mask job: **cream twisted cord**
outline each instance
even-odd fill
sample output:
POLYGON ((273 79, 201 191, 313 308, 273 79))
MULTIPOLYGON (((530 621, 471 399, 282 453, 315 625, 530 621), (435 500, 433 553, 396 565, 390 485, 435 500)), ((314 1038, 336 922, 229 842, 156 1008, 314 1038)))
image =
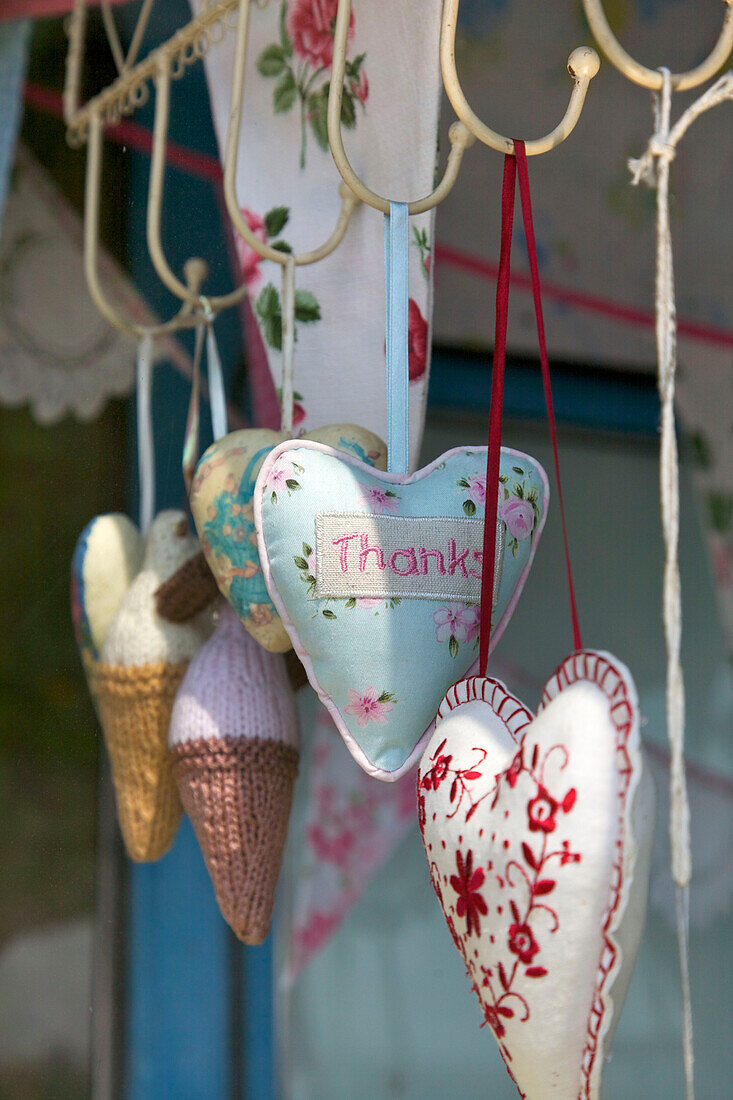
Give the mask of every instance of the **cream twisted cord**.
POLYGON ((683 1004, 683 1050, 687 1100, 694 1100, 694 1054, 689 972, 689 888, 691 872, 689 807, 684 762, 685 695, 680 656, 681 630, 681 590, 678 557, 679 516, 679 475, 674 413, 674 397, 677 360, 677 338, 672 245, 669 218, 669 171, 678 143, 694 120, 704 112, 726 99, 733 99, 733 72, 726 73, 686 110, 674 126, 670 128, 672 85, 670 71, 662 67, 662 90, 653 97, 655 131, 642 157, 628 161, 634 186, 643 181, 657 190, 656 230, 657 234, 655 305, 659 389, 661 408, 660 481, 661 510, 665 553, 663 589, 663 615, 667 656, 666 713, 671 756, 670 777, 670 834, 672 873, 676 890, 676 915, 683 1004))

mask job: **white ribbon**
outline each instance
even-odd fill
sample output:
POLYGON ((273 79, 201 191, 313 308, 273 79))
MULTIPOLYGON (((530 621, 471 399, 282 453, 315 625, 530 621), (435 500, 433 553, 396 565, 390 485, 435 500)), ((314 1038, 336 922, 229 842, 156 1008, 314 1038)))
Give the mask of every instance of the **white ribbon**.
POLYGON ((150 333, 145 333, 138 342, 136 404, 139 493, 139 525, 142 535, 146 534, 152 522, 155 505, 155 461, 152 419, 152 380, 153 358, 153 339, 150 333))
POLYGON ((653 100, 655 131, 642 158, 628 161, 635 186, 642 180, 657 191, 657 240, 655 301, 659 391, 661 407, 660 480, 661 511, 665 551, 663 587, 663 615, 667 656, 666 710, 671 759, 670 768, 670 836, 672 873, 676 888, 676 910, 683 1004, 683 1045, 687 1100, 694 1100, 694 1056, 689 971, 689 888, 691 873, 690 820, 684 760, 685 693, 680 656, 681 632, 681 589, 678 558, 679 515, 679 465, 675 430, 674 399, 677 358, 677 332, 672 245, 669 218, 669 171, 678 143, 691 124, 700 114, 726 99, 733 98, 733 73, 725 74, 685 111, 674 127, 670 128, 672 82, 669 70, 662 67, 662 90, 653 100))
POLYGON ((206 339, 208 387, 213 439, 218 440, 228 433, 228 424, 225 391, 222 366, 214 330, 215 317, 207 299, 202 299, 206 320, 206 339))
POLYGON ((282 268, 281 299, 282 365, 281 388, 281 430, 292 437, 294 408, 294 391, 293 387, 295 326, 295 263, 292 255, 288 255, 286 262, 282 268))

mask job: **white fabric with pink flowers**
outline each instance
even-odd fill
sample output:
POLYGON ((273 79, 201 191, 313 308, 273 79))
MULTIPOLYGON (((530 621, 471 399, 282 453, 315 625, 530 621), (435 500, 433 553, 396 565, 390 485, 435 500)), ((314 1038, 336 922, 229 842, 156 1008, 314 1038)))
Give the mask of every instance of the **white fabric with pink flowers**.
MULTIPOLYGON (((237 192, 248 224, 262 241, 299 252, 320 246, 332 234, 341 206, 340 179, 327 146, 326 113, 337 0, 275 0, 251 6, 237 192)), ((394 0, 366 3, 355 0, 349 34, 342 116, 347 152, 357 173, 374 189, 397 200, 422 196, 432 188, 435 165, 440 91, 438 56, 440 0, 409 4, 394 0)), ((313 429, 328 423, 355 422, 383 436, 386 432, 383 223, 380 212, 358 205, 342 244, 324 262, 296 270, 295 427, 313 429)), ((428 377, 432 299, 432 214, 411 218, 409 301, 411 456, 415 463, 422 431, 428 377)), ((281 386, 281 318, 280 265, 264 261, 240 239, 239 258, 276 389, 281 386)), ((222 150, 226 139, 233 61, 233 36, 227 36, 205 60, 215 125, 222 150)))

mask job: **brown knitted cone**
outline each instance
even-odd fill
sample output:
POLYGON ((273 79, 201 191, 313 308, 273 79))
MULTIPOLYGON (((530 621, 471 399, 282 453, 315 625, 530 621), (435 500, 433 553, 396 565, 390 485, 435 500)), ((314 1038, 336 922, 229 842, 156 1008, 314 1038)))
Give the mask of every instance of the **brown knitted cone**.
POLYGON ((225 737, 200 739, 176 744, 170 750, 174 773, 184 807, 192 823, 215 889, 216 898, 223 916, 240 940, 249 945, 261 944, 268 934, 274 905, 274 898, 287 831, 294 784, 297 775, 299 755, 296 749, 276 740, 225 737))
POLYGON ((95 675, 95 687, 100 718, 111 763, 119 823, 128 854, 134 861, 147 862, 159 859, 172 845, 182 813, 182 808, 171 770, 167 741, 169 723, 175 695, 187 667, 185 663, 174 665, 160 663, 135 667, 98 665, 95 675))

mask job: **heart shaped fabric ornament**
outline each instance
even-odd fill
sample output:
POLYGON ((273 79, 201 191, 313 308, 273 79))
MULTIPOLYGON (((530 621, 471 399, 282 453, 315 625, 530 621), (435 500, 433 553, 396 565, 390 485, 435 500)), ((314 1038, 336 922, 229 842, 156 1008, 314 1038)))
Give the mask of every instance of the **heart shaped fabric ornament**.
POLYGON ((90 691, 96 703, 95 671, 99 661, 100 652, 110 626, 131 583, 141 568, 145 542, 136 525, 123 513, 111 513, 95 517, 84 529, 76 544, 71 564, 71 599, 72 617, 76 639, 90 691))
POLYGON ((246 632, 237 616, 225 601, 220 600, 219 621, 215 632, 193 658, 176 697, 169 732, 171 762, 183 805, 191 820, 210 875, 222 915, 239 938, 247 944, 261 944, 269 932, 299 759, 299 729, 295 702, 282 656, 268 653, 246 632))
MULTIPOLYGON (((378 473, 357 459, 315 442, 289 441, 278 446, 264 461, 255 488, 254 511, 263 576, 275 607, 312 684, 332 716, 352 755, 365 770, 379 779, 396 780, 416 762, 431 731, 436 709, 446 689, 469 669, 477 657, 487 448, 456 448, 414 474, 378 473)), ((513 611, 530 568, 545 519, 548 499, 547 479, 541 467, 527 455, 504 448, 500 468, 500 500, 497 526, 504 564, 495 575, 493 644, 499 639, 513 611)))
MULTIPOLYGON (((194 520, 206 558, 222 593, 230 603, 251 635, 266 649, 278 653, 291 649, 291 642, 270 599, 262 574, 254 530, 252 498, 256 479, 264 459, 276 445, 290 438, 289 432, 266 429, 245 429, 228 434, 213 444, 204 454, 198 464, 191 489, 190 502, 194 520)), ((352 454, 380 470, 386 467, 386 445, 375 434, 353 424, 327 426, 304 436, 352 454)), ((292 486, 282 485, 281 494, 294 491, 292 486)))
POLYGON ((162 511, 153 521, 147 537, 143 567, 126 592, 104 640, 95 676, 99 713, 112 768, 119 822, 128 855, 137 862, 159 859, 173 842, 182 811, 169 760, 167 734, 174 698, 188 664, 211 631, 211 614, 206 612, 185 623, 170 623, 157 614, 155 596, 158 587, 198 551, 197 542, 188 529, 188 519, 182 511, 162 511))
POLYGON ((436 728, 420 764, 418 780, 419 821, 432 881, 450 930, 511 1077, 527 1100, 599 1098, 602 1071, 636 957, 644 922, 654 815, 654 789, 642 762, 636 690, 627 669, 609 654, 583 650, 566 659, 547 685, 537 718, 496 679, 477 677, 459 682, 446 695, 437 714, 436 728))

